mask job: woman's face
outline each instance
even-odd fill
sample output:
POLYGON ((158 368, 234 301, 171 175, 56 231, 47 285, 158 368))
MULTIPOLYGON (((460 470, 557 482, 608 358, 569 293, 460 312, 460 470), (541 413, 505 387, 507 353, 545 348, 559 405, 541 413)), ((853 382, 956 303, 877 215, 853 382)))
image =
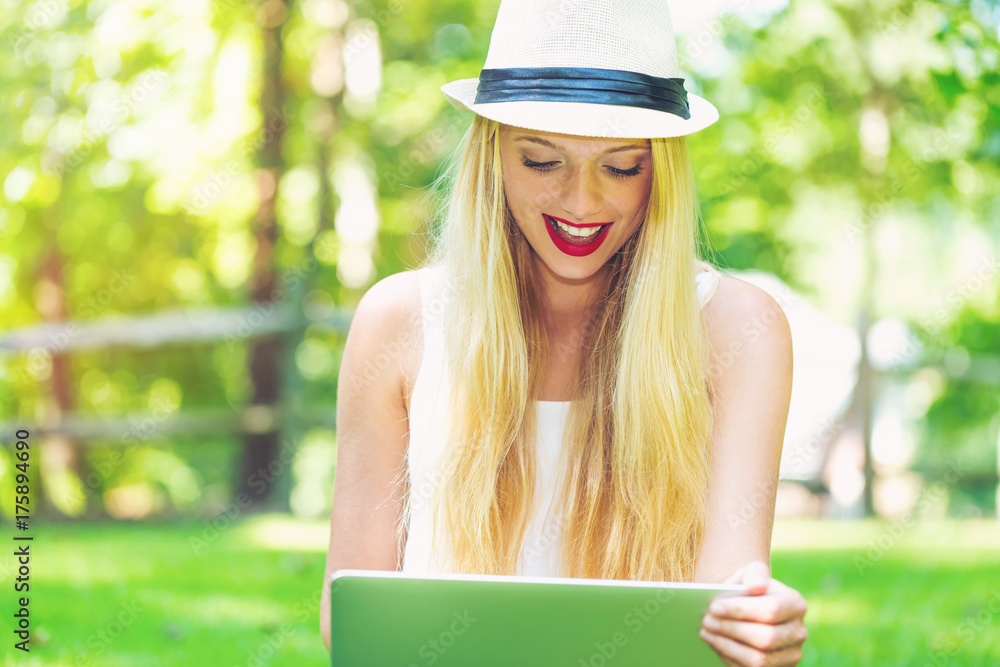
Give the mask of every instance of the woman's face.
POLYGON ((651 188, 652 161, 649 139, 605 139, 543 132, 500 125, 500 152, 508 204, 519 227, 539 259, 551 272, 568 280, 586 279, 595 274, 638 228, 645 215, 651 188), (559 222, 573 230, 556 229, 559 222))

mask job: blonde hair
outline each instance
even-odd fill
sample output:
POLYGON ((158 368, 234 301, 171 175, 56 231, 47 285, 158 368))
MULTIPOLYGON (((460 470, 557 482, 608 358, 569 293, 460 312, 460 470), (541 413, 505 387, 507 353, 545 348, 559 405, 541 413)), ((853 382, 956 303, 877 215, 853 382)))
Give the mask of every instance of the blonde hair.
MULTIPOLYGON (((699 244, 693 175, 684 137, 652 140, 652 186, 644 223, 612 258, 602 301, 588 314, 575 393, 568 412, 559 465, 563 475, 553 503, 561 547, 559 576, 690 582, 703 536, 712 423, 707 345, 693 281, 699 244)), ((476 115, 443 179, 451 181, 450 195, 427 265, 445 264, 454 294, 445 311, 445 343, 452 394, 438 481, 430 495, 432 554, 442 572, 514 575, 535 508, 535 403, 550 350, 542 322, 530 247, 507 208, 499 152, 499 123, 476 115)), ((408 493, 398 538, 409 524, 410 509, 408 493)))

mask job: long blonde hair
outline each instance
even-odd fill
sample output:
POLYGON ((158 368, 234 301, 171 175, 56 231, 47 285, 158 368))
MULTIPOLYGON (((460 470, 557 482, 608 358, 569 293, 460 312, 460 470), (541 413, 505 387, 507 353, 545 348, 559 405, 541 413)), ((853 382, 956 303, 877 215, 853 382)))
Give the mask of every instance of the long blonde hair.
MULTIPOLYGON (((684 137, 651 140, 653 181, 644 222, 611 260, 603 299, 587 318, 576 390, 569 409, 560 456, 562 483, 553 502, 561 547, 559 576, 690 582, 703 536, 712 423, 707 344, 693 279, 699 245, 693 176, 684 137)), ((535 403, 550 350, 542 322, 531 250, 506 204, 499 149, 499 124, 476 115, 449 165, 450 194, 427 265, 445 264, 454 296, 445 310, 445 344, 452 395, 437 484, 430 495, 433 554, 443 572, 514 575, 535 508, 535 403)), ((401 530, 408 524, 410 509, 407 497, 401 530)))

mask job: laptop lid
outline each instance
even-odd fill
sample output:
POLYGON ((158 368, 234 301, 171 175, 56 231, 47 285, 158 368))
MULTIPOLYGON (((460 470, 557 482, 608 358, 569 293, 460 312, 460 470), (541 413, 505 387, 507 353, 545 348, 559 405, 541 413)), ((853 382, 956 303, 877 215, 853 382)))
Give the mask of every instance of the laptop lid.
POLYGON ((343 569, 331 574, 331 666, 338 667, 638 667, 666 665, 673 667, 717 667, 723 663, 697 634, 710 601, 717 596, 744 593, 746 588, 739 585, 630 581, 572 578, 492 575, 411 574, 395 571, 343 569))

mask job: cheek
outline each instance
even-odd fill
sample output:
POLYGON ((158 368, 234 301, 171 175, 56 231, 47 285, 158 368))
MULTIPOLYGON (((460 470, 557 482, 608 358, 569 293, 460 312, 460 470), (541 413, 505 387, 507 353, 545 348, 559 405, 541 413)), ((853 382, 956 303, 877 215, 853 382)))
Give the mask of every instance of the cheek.
POLYGON ((559 200, 560 187, 558 182, 554 176, 547 178, 538 178, 532 183, 532 187, 534 195, 533 200, 540 208, 549 206, 554 201, 559 200))
POLYGON ((508 182, 508 199, 513 210, 525 212, 543 208, 550 202, 551 196, 548 191, 538 179, 528 178, 516 176, 508 182))
POLYGON ((644 183, 640 184, 633 193, 632 202, 641 202, 637 205, 633 203, 633 209, 636 215, 642 216, 641 215, 647 207, 651 190, 651 181, 648 180, 644 183))
POLYGON ((629 192, 627 196, 614 202, 615 211, 629 222, 630 226, 638 225, 643 218, 648 205, 648 195, 643 188, 636 188, 629 192))
POLYGON ((527 220, 531 217, 531 213, 533 206, 529 191, 526 193, 524 181, 515 175, 505 181, 506 202, 516 224, 524 234, 524 227, 527 220))

